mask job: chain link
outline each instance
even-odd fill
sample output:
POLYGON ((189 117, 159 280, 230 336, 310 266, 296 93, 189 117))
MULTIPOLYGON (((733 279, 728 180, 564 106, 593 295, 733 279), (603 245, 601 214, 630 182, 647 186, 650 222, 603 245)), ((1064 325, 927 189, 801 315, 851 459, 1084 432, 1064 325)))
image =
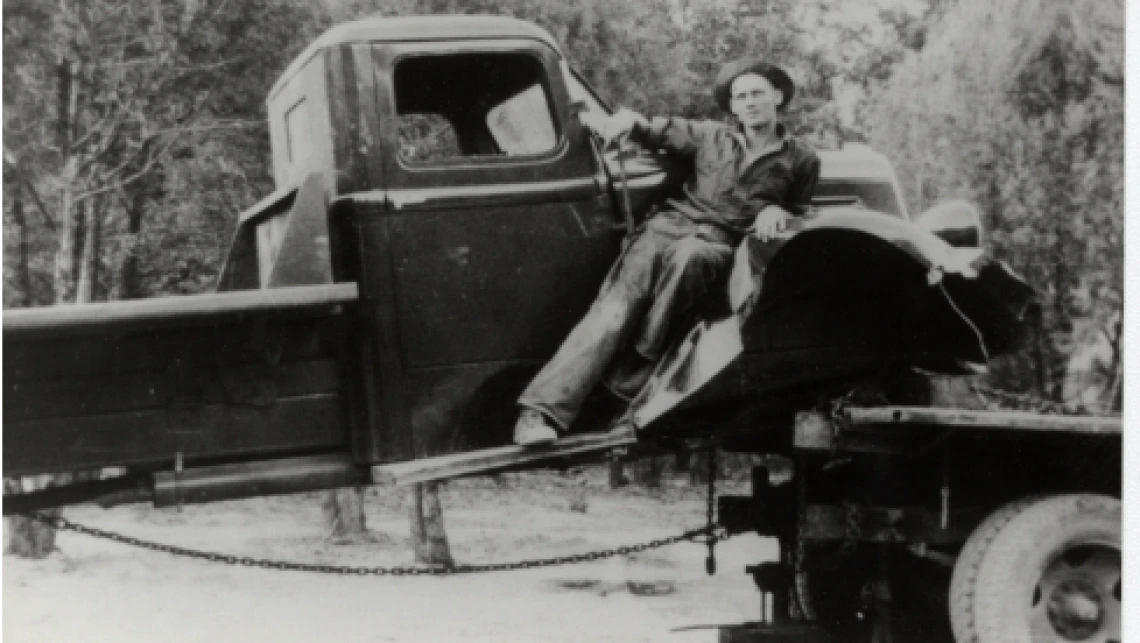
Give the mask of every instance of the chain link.
POLYGON ((61 530, 66 530, 143 549, 210 562, 257 568, 348 575, 371 576, 417 576, 426 575, 441 576, 539 568, 591 562, 653 550, 686 541, 702 542, 701 537, 707 542, 728 539, 731 535, 711 523, 704 527, 685 531, 680 534, 637 544, 565 556, 500 563, 428 567, 408 566, 377 567, 303 563, 256 558, 204 551, 150 541, 72 522, 61 516, 53 516, 36 513, 28 513, 23 516, 61 530))

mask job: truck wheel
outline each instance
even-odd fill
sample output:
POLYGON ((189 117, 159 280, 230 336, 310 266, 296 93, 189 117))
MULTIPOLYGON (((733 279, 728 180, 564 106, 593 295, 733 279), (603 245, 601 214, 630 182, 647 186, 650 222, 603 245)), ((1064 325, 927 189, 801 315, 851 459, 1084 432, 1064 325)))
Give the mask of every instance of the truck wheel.
POLYGON ((956 640, 960 643, 1010 643, 1082 641, 1092 643, 1119 643, 1121 636, 1121 511, 1118 499, 1080 493, 1015 503, 996 512, 974 532, 959 558, 951 585, 951 617, 956 640))
POLYGON ((976 579, 985 555, 996 536, 1014 516, 1021 512, 1024 508, 1038 501, 1040 497, 1029 497, 1014 501, 998 509, 985 518, 972 532, 959 553, 953 571, 949 593, 951 626, 956 641, 960 643, 976 641, 974 621, 974 597, 976 579))
POLYGON ((868 580, 873 577, 873 561, 861 547, 847 556, 838 555, 839 544, 811 544, 805 548, 807 569, 796 574, 794 587, 797 606, 806 621, 847 632, 849 640, 856 639, 854 631, 866 626, 866 600, 864 589, 868 580))

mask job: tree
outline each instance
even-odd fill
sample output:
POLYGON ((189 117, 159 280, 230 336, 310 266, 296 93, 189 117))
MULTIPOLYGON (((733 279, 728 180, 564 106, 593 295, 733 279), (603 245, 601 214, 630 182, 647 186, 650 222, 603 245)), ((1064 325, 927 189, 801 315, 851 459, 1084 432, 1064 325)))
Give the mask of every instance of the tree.
POLYGON ((1069 358, 1076 349, 1101 334, 1119 339, 1111 324, 1119 318, 1123 293, 1123 103, 1121 30, 1122 2, 1066 4, 1055 0, 1022 0, 991 5, 977 0, 961 0, 930 28, 924 50, 911 55, 873 98, 869 110, 870 140, 894 159, 910 202, 921 209, 942 198, 966 197, 981 205, 993 254, 1011 264, 1038 288, 1044 298, 1038 344, 1031 357, 1013 357, 993 370, 997 381, 1057 399, 1063 398, 1069 358))
MULTIPOLYGON (((19 187, 20 199, 6 209, 5 248, 16 248, 17 297, 5 299, 5 305, 82 303, 111 295, 126 297, 172 291, 197 292, 209 287, 229 235, 220 230, 233 226, 238 208, 232 204, 254 202, 248 182, 235 193, 223 181, 190 179, 195 153, 214 141, 233 158, 247 161, 260 180, 257 193, 269 192, 264 158, 252 159, 249 150, 266 149, 261 101, 274 73, 307 39, 304 27, 312 11, 296 2, 267 0, 248 2, 129 2, 99 0, 46 3, 14 0, 4 3, 4 85, 5 185, 19 187), (159 254, 146 264, 165 278, 151 290, 139 286, 139 236, 145 232, 148 216, 172 211, 172 195, 188 217, 161 221, 164 239, 191 238, 176 251, 159 254), (45 226, 33 227, 26 213, 28 201, 35 203, 45 226), (239 133, 252 124, 262 129, 260 147, 239 133), (169 262, 186 254, 202 259, 173 271, 169 262), (216 234, 203 239, 200 224, 204 216, 211 217, 216 234), (122 271, 107 275, 108 267, 122 271)), ((43 544, 44 554, 54 546, 49 539, 23 539, 43 544)), ((10 262, 5 262, 5 278, 11 283, 10 262)))

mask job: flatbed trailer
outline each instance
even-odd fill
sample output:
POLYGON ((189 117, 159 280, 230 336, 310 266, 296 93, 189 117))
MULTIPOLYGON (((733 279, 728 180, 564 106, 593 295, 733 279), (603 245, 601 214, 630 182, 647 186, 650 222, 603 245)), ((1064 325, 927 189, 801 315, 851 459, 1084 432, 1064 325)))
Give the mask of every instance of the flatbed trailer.
POLYGON ((721 641, 897 640, 931 636, 948 624, 957 641, 1031 640, 1118 640, 1122 613, 1120 495, 1123 421, 1119 416, 1066 415, 1031 411, 892 405, 866 407, 837 405, 826 412, 807 411, 797 415, 791 454, 795 473, 792 481, 773 485, 767 468, 754 471, 752 496, 720 498, 720 521, 732 532, 752 531, 779 539, 782 559, 750 567, 762 592, 778 605, 775 620, 723 627, 721 641))

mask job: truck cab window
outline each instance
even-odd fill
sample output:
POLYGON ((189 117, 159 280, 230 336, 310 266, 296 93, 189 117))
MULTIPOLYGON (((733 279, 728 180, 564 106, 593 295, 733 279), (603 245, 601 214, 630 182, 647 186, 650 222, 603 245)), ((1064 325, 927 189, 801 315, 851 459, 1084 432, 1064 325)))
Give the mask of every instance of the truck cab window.
POLYGON ((456 159, 539 156, 553 151, 559 142, 559 132, 544 79, 543 66, 537 58, 523 53, 470 53, 410 57, 398 62, 394 72, 394 79, 401 160, 412 164, 437 163, 456 159))
POLYGON ((439 161, 462 156, 455 130, 450 121, 440 114, 425 113, 402 115, 399 120, 400 156, 404 160, 421 163, 439 161))

